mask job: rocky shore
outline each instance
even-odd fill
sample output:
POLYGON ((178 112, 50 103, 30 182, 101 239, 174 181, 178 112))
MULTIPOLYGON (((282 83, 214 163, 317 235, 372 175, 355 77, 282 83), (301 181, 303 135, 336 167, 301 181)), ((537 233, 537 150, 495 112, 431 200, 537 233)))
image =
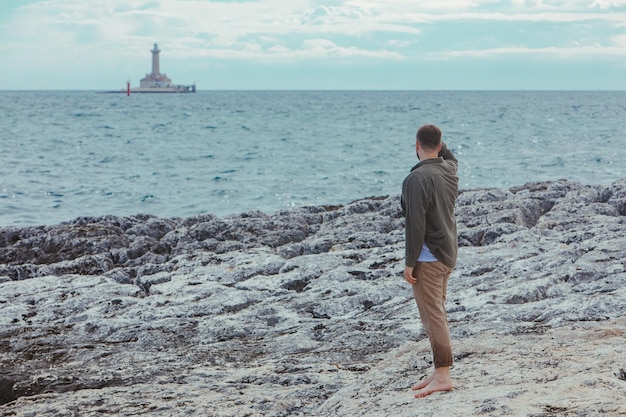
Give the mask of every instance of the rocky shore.
POLYGON ((609 185, 587 185, 566 181, 531 183, 508 189, 463 190, 458 197, 459 261, 449 283, 447 303, 455 356, 454 391, 415 400, 408 388, 431 370, 429 347, 408 285, 403 281, 404 231, 398 196, 366 198, 344 206, 301 207, 269 214, 250 212, 220 218, 209 214, 186 219, 149 216, 82 218, 61 225, 0 229, 0 415, 9 416, 343 416, 626 416, 626 178, 609 185))

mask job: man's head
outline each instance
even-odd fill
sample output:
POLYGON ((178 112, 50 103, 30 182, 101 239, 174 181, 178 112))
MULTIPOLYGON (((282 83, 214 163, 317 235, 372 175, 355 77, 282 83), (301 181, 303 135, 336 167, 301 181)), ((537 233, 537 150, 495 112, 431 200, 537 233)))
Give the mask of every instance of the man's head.
POLYGON ((436 125, 426 124, 419 128, 417 135, 417 141, 420 147, 427 151, 436 151, 438 152, 441 145, 442 132, 436 125))
POLYGON ((439 152, 442 146, 441 138, 442 134, 441 130, 436 126, 428 124, 419 128, 417 133, 416 148, 416 153, 419 160, 434 158, 437 158, 439 152))

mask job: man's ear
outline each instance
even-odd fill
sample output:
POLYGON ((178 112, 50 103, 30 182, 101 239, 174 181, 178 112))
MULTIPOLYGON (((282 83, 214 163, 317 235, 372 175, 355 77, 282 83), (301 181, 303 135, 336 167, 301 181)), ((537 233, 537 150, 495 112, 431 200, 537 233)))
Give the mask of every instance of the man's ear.
POLYGON ((442 149, 442 145, 444 144, 441 143, 439 144, 437 149, 438 153, 441 152, 442 149))

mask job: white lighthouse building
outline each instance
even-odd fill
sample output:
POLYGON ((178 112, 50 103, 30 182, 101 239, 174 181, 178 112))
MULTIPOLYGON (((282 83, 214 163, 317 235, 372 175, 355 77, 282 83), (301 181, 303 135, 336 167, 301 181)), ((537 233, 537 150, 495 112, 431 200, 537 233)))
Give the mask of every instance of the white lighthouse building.
POLYGON ((195 84, 191 85, 173 85, 171 79, 165 74, 160 74, 160 53, 161 51, 155 42, 153 49, 150 51, 152 54, 152 69, 150 74, 146 74, 146 76, 140 80, 140 87, 138 88, 129 89, 129 92, 142 93, 185 93, 196 92, 196 88, 195 84))
POLYGON ((155 42, 154 47, 151 51, 152 55, 152 72, 140 80, 140 88, 147 88, 171 87, 171 80, 166 75, 160 73, 160 68, 159 55, 161 51, 158 48, 158 46, 155 42))

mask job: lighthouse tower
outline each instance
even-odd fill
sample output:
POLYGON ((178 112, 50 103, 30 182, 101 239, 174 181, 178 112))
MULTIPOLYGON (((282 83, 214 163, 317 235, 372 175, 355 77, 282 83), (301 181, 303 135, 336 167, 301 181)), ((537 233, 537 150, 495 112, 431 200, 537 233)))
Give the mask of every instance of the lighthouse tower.
POLYGON ((159 55, 161 51, 158 48, 158 46, 155 42, 153 49, 151 50, 152 56, 152 70, 151 74, 147 74, 144 78, 140 80, 140 88, 147 88, 170 87, 171 85, 171 80, 164 74, 160 74, 160 68, 159 55))
POLYGON ((153 75, 157 75, 160 73, 159 66, 159 53, 161 52, 158 48, 158 46, 155 42, 153 50, 151 50, 152 56, 152 70, 151 74, 153 75))

